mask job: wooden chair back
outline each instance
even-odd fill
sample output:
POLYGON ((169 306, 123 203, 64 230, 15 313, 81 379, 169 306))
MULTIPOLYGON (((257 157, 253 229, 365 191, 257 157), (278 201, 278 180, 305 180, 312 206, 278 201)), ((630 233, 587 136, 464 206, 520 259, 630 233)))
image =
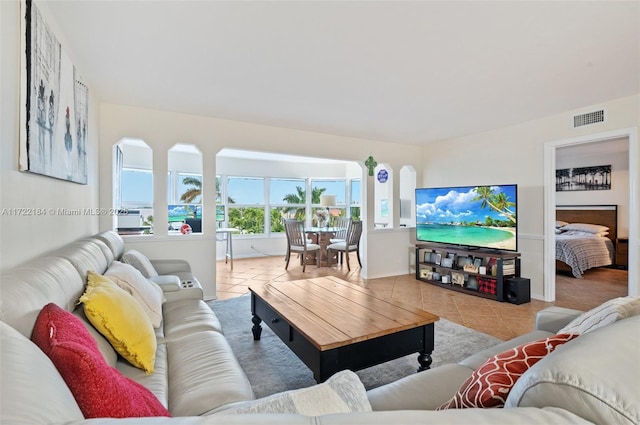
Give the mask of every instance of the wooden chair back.
POLYGON ((352 221, 348 231, 347 240, 347 250, 352 246, 359 246, 359 242, 361 237, 362 231, 363 226, 362 221, 352 221))
POLYGON ((337 217, 335 226, 338 230, 334 234, 333 239, 339 239, 346 240, 348 231, 350 227, 351 223, 351 218, 345 217, 337 217))
POLYGON ((307 243, 306 238, 304 231, 304 223, 301 221, 293 219, 285 219, 285 228, 287 240, 289 246, 301 247, 305 247, 307 243))

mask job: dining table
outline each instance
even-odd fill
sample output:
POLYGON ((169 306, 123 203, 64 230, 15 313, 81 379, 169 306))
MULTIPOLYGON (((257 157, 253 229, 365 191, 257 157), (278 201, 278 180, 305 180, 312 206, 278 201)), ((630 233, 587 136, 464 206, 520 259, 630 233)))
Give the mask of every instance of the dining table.
POLYGON ((320 245, 320 252, 319 256, 320 266, 330 266, 335 263, 335 257, 329 259, 327 247, 331 243, 330 240, 342 228, 336 227, 326 227, 306 227, 304 230, 305 234, 310 238, 313 243, 320 245))

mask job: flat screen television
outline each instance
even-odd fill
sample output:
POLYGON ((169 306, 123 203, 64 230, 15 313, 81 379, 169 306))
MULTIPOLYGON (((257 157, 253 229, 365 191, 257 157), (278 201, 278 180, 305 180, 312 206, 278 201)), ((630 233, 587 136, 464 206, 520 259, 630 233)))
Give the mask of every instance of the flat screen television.
POLYGON ((180 204, 176 205, 168 205, 168 220, 170 223, 175 222, 184 222, 186 218, 202 218, 202 206, 199 204, 180 204))
POLYGON ((459 246, 491 249, 501 251, 517 251, 517 184, 504 185, 419 188, 415 189, 416 221, 416 240, 424 242, 434 242, 459 246))

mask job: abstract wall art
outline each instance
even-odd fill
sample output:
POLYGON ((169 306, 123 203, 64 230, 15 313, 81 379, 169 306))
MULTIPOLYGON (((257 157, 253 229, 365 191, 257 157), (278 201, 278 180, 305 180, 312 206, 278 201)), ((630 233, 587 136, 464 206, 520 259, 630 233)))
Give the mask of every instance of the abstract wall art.
POLYGON ((87 185, 88 100, 88 88, 74 65, 33 1, 27 0, 22 2, 22 42, 21 79, 20 148, 19 162, 20 170, 87 185))

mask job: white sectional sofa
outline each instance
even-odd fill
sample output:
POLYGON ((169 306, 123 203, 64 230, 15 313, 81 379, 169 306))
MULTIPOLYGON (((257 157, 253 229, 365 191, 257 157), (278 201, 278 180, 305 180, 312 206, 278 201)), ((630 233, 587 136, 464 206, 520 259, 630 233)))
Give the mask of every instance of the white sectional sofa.
POLYGON ((639 424, 640 417, 640 316, 631 317, 571 340, 548 355, 522 375, 509 395, 505 408, 433 410, 452 397, 464 381, 490 356, 524 343, 553 335, 581 312, 552 307, 540 313, 535 331, 477 354, 460 363, 438 367, 369 391, 364 396, 367 407, 361 411, 307 416, 302 414, 236 413, 256 403, 250 384, 230 348, 214 312, 203 302, 201 287, 186 261, 153 261, 161 277, 154 277, 165 289, 162 324, 156 331, 157 351, 154 374, 147 374, 117 356, 113 366, 126 376, 148 388, 174 417, 107 419, 85 419, 69 389, 51 361, 30 339, 35 320, 44 305, 52 302, 69 311, 79 310, 78 300, 85 290, 88 270, 103 273, 113 261, 122 259, 125 244, 115 232, 105 232, 67 245, 2 274, 0 285, 0 423, 5 424, 280 424, 502 424, 588 424, 639 424), (183 287, 184 280, 192 283, 183 287))

